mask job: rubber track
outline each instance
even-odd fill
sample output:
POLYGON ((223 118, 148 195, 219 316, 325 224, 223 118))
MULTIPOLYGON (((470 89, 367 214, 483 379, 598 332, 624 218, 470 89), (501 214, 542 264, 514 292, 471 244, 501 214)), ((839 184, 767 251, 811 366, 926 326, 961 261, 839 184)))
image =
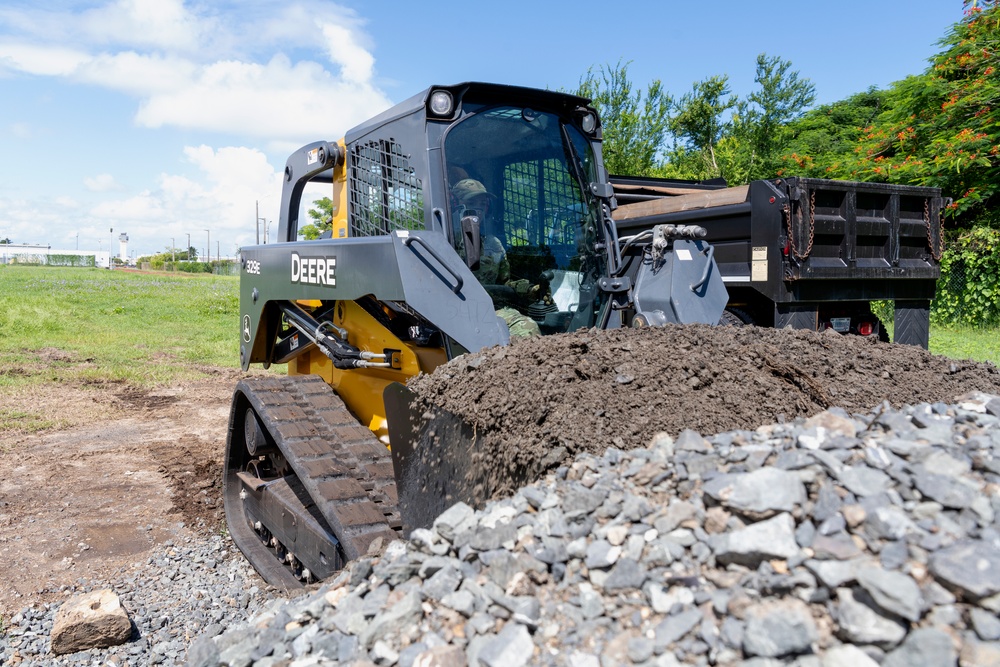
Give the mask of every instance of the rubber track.
POLYGON ((370 430, 361 425, 327 383, 318 376, 274 376, 243 380, 252 390, 247 396, 287 461, 341 543, 345 556, 351 560, 365 555, 372 541, 380 537, 390 541, 398 537, 397 531, 401 526, 391 454, 370 430))

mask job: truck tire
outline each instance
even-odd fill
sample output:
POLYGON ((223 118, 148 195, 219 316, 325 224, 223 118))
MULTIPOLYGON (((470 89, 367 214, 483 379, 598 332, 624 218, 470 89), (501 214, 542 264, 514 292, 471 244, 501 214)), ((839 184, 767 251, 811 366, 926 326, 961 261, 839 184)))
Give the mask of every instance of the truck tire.
POLYGON ((749 314, 742 310, 737 308, 727 307, 723 313, 719 324, 725 326, 735 326, 740 327, 753 324, 753 319, 749 314))

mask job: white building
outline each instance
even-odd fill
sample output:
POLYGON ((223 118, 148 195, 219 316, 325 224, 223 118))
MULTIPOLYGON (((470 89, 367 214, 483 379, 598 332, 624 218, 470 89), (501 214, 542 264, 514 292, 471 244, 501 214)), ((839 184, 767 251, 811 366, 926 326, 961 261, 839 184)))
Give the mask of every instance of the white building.
POLYGON ((78 265, 83 266, 91 265, 86 258, 93 257, 93 266, 104 268, 110 268, 111 252, 100 250, 54 250, 49 246, 29 244, 0 244, 0 264, 75 265, 69 258, 80 257, 78 265))

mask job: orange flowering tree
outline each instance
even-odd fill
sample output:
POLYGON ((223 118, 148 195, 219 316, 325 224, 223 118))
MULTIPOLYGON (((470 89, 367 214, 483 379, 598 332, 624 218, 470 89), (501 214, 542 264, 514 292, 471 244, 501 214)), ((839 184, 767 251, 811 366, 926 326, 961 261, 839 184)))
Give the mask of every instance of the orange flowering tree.
POLYGON ((964 226, 985 225, 998 226, 1000 197, 1000 7, 995 2, 967 2, 965 17, 953 26, 941 43, 944 48, 923 74, 908 77, 877 96, 877 105, 872 106, 874 91, 811 111, 795 128, 796 137, 783 157, 785 172, 833 178, 934 186, 953 199, 949 212, 964 226), (835 112, 840 105, 856 112, 877 111, 866 119, 863 113, 855 113, 851 120, 862 122, 841 127, 835 149, 824 151, 809 133, 824 116, 835 112))

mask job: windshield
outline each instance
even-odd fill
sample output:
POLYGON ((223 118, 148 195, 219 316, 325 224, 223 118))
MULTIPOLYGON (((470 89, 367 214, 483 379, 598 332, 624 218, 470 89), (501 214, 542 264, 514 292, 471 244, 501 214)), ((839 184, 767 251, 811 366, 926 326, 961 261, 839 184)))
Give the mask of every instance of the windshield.
POLYGON ((600 228, 599 204, 585 189, 596 178, 594 154, 589 141, 575 126, 562 123, 557 115, 518 107, 492 107, 462 120, 450 129, 445 140, 445 156, 451 200, 450 223, 456 250, 465 258, 461 229, 462 217, 473 215, 479 218, 482 243, 481 264, 474 272, 492 297, 498 314, 506 320, 514 336, 556 333, 594 326, 604 300, 596 282, 605 272, 605 255, 598 249, 600 228))

